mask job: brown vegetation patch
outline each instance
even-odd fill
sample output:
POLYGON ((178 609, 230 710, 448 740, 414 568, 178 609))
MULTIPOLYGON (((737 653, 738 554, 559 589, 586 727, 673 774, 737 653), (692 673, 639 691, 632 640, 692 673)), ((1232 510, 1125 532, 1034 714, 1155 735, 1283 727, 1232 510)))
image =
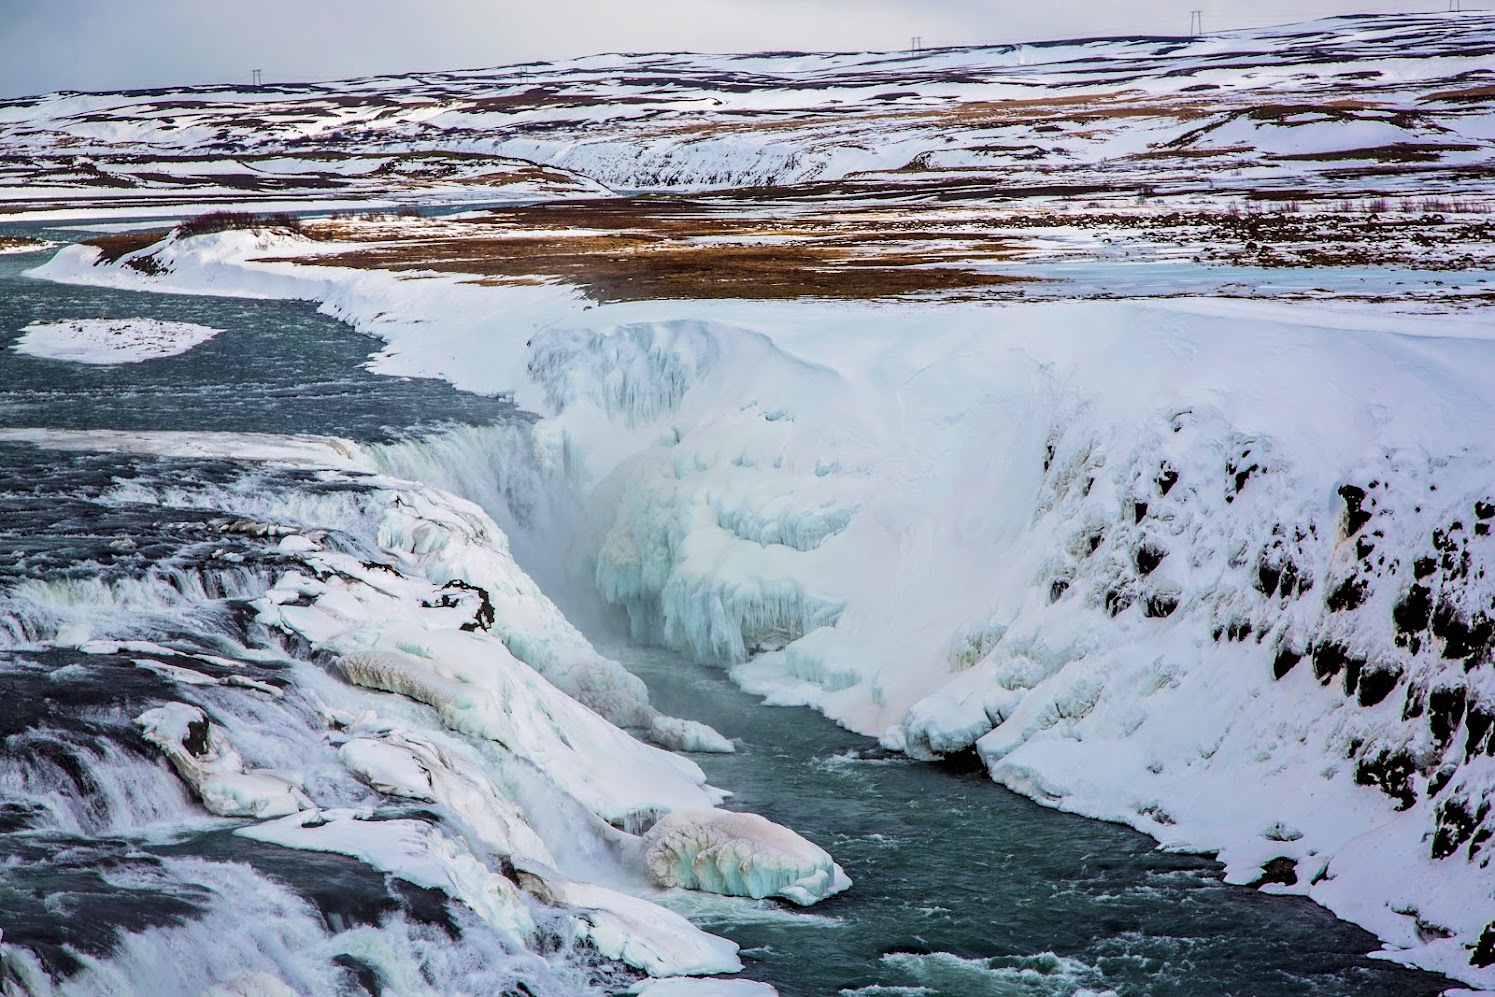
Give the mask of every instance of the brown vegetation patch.
POLYGON ((85 240, 80 244, 98 248, 102 252, 97 263, 113 264, 129 254, 146 248, 164 238, 168 233, 164 230, 148 230, 98 236, 85 240))
POLYGON ((1451 90, 1440 91, 1426 95, 1420 98, 1421 102, 1463 103, 1478 103, 1495 99, 1495 84, 1491 84, 1451 90))
POLYGON ((1405 163, 1437 162, 1444 153, 1476 151, 1479 147, 1466 144, 1442 143, 1394 143, 1377 147, 1308 153, 1283 154, 1272 157, 1280 161, 1331 162, 1355 160, 1368 160, 1405 163))
POLYGON ((530 283, 540 279, 575 284, 596 300, 694 299, 881 298, 986 288, 1016 280, 980 266, 1010 258, 1010 248, 979 227, 941 225, 910 210, 895 217, 869 210, 829 213, 742 210, 742 206, 668 199, 624 198, 604 201, 565 202, 496 210, 483 219, 433 224, 429 221, 362 228, 355 219, 309 226, 308 233, 321 238, 377 240, 366 247, 316 258, 319 264, 399 271, 428 271, 476 275, 489 283, 530 283))
POLYGON ((41 248, 47 244, 36 239, 0 236, 0 251, 11 251, 32 248, 41 248))

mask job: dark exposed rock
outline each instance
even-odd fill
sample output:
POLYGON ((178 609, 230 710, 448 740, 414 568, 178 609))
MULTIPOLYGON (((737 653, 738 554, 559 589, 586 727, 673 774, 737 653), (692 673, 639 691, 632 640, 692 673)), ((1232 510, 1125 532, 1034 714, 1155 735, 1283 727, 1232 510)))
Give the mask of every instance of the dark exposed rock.
POLYGON ((1465 659, 1467 667, 1471 668, 1487 660, 1495 640, 1495 622, 1480 612, 1466 619, 1449 602, 1441 602, 1433 613, 1431 624, 1432 633, 1443 642, 1442 656, 1447 659, 1465 659))
POLYGON ((183 747, 192 755, 199 758, 204 757, 208 752, 208 738, 210 726, 206 719, 197 719, 187 722, 187 734, 182 743, 183 747))
POLYGON ((1469 851, 1471 859, 1478 855, 1484 846, 1495 834, 1495 830, 1488 826, 1481 826, 1474 834, 1471 840, 1469 851))
POLYGON ((1178 473, 1172 466, 1165 463, 1160 470, 1156 479, 1161 495, 1167 496, 1177 482, 1179 477, 1178 473))
POLYGON ((1484 929, 1470 956, 1470 965, 1477 967, 1485 967, 1495 964, 1495 921, 1491 921, 1484 929))
POLYGON ((1415 583, 1394 607, 1392 613, 1394 622, 1398 631, 1405 634, 1419 633, 1427 629, 1431 620, 1432 606, 1431 590, 1426 586, 1415 583))
POLYGON ((1486 747, 1486 738, 1495 722, 1495 712, 1488 711, 1479 704, 1470 704, 1467 709, 1465 753, 1467 757, 1472 758, 1480 753, 1486 747))
POLYGON ((1302 655, 1284 646, 1278 650, 1274 660, 1274 678, 1281 679, 1287 675, 1298 662, 1302 659, 1302 655))
POLYGON ((1326 685, 1345 668, 1349 662, 1354 661, 1357 673, 1366 664, 1364 659, 1352 657, 1344 646, 1333 642, 1327 642, 1312 649, 1311 654, 1315 675, 1322 684, 1326 685))
POLYGON ((1259 560, 1257 566, 1256 588, 1261 593, 1270 597, 1276 593, 1282 574, 1281 568, 1270 564, 1264 560, 1259 560))
POLYGON ((1354 610, 1363 604, 1368 592, 1368 583, 1363 579, 1352 577, 1346 579, 1331 591, 1326 599, 1326 607, 1332 612, 1338 612, 1354 610))
POLYGON ((1133 506, 1134 523, 1139 523, 1146 517, 1149 507, 1147 502, 1135 501, 1133 506))
POLYGON ((1397 801, 1397 810, 1409 809, 1415 801, 1411 780, 1415 767, 1412 757, 1403 749, 1391 750, 1384 749, 1372 758, 1364 758, 1357 762, 1355 768, 1355 779, 1358 784, 1377 787, 1388 796, 1397 801))
POLYGON ((1422 557, 1415 560, 1413 566, 1415 577, 1419 580, 1425 579, 1434 573, 1437 569, 1437 560, 1430 557, 1422 557))
POLYGON ((1343 687, 1346 696, 1354 696, 1357 690, 1361 674, 1365 663, 1363 659, 1352 658, 1347 659, 1345 663, 1343 687))
MULTIPOLYGON (((1444 859, 1454 854, 1465 842, 1469 841, 1484 814, 1477 817, 1470 809, 1466 800, 1456 798, 1442 801, 1436 812, 1436 828, 1431 847, 1431 856, 1435 859, 1444 859)), ((1487 814, 1488 808, 1487 804, 1483 809, 1487 814)))
POLYGON ((486 630, 491 628, 496 619, 495 610, 488 592, 485 588, 467 582, 461 579, 454 579, 443 585, 443 589, 451 589, 474 592, 480 597, 480 604, 473 621, 462 625, 461 629, 465 631, 486 630))
POLYGON ((1171 616, 1176 610, 1179 604, 1178 598, 1172 595, 1154 594, 1147 598, 1144 608, 1145 615, 1150 618, 1166 618, 1171 616))
POLYGON ((1104 605, 1110 616, 1114 617, 1132 605, 1132 597, 1128 594, 1119 590, 1114 589, 1106 592, 1104 599, 1104 605))
POLYGON ((1346 506, 1345 537, 1354 536, 1371 518, 1371 514, 1363 509, 1363 503, 1366 497, 1365 490, 1357 486, 1346 484, 1337 489, 1339 495, 1344 501, 1346 506))
POLYGON ((1378 669, 1364 672, 1360 679, 1357 701, 1361 707, 1371 707, 1383 702, 1395 688, 1402 676, 1400 672, 1392 669, 1378 669))
POLYGON ((1429 725, 1435 744, 1440 752, 1447 747, 1463 719, 1466 705, 1466 693, 1464 687, 1434 689, 1429 696, 1429 725))
POLYGON ((1489 520, 1495 517, 1495 503, 1483 501, 1475 501, 1475 516, 1480 520, 1489 520))
POLYGON ((1070 585, 1069 581, 1062 579, 1056 579, 1050 583, 1049 598, 1050 603, 1057 602, 1066 592, 1070 585))
POLYGON ((1160 547, 1145 544, 1136 551, 1135 558, 1136 567, 1139 573, 1144 576, 1149 575, 1158 567, 1167 555, 1167 551, 1160 547))
POLYGON ((1297 861, 1291 858, 1280 856, 1267 861, 1261 868, 1262 875, 1250 885, 1258 888, 1266 884, 1279 884, 1289 886, 1297 885, 1298 877, 1296 869, 1297 861))

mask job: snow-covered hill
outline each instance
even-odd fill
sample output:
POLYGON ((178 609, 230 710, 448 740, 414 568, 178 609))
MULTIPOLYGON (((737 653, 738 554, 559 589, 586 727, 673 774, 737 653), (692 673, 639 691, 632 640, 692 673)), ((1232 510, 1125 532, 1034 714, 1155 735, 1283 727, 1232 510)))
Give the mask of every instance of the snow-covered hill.
POLYGON ((1047 186, 1094 195, 1177 189, 1251 191, 1289 198, 1336 192, 1466 193, 1488 184, 1495 129, 1490 87, 1495 81, 1495 17, 1471 14, 1353 17, 1200 38, 1123 38, 889 54, 618 55, 481 70, 253 88, 218 86, 112 94, 65 93, 0 102, 0 182, 15 210, 58 200, 165 205, 253 197, 357 199, 588 193, 599 188, 730 187, 855 179, 941 188, 979 182, 1008 195, 1047 186))

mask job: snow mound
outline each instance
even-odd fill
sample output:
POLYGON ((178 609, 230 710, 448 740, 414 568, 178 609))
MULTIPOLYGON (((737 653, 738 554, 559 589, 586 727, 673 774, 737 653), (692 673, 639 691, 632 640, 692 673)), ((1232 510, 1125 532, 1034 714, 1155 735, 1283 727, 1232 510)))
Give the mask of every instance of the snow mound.
POLYGON ((599 886, 552 877, 547 879, 521 874, 521 880, 531 893, 554 904, 572 907, 575 936, 589 941, 600 953, 657 976, 683 976, 736 972, 742 969, 736 943, 704 932, 676 913, 651 903, 599 886))
POLYGON ((648 730, 649 739, 655 743, 670 750, 706 753, 734 753, 736 749, 732 742, 709 726, 696 721, 659 715, 651 723, 648 730))
POLYGON ((794 832, 755 814, 706 809, 676 811, 662 818, 643 837, 643 859, 650 878, 658 885, 759 899, 777 895, 806 906, 849 888, 851 881, 825 851, 794 832))
POLYGON ((145 712, 135 720, 142 729, 145 740, 160 749, 210 812, 221 816, 270 818, 292 814, 314 806, 299 789, 281 776, 258 770, 245 771, 242 759, 222 734, 217 731, 200 708, 181 703, 171 703, 145 712))
POLYGON ((183 354, 218 335, 222 330, 190 323, 164 321, 150 318, 129 318, 125 319, 79 319, 34 323, 22 329, 23 336, 11 347, 17 352, 39 358, 61 360, 94 365, 113 365, 130 364, 183 354))

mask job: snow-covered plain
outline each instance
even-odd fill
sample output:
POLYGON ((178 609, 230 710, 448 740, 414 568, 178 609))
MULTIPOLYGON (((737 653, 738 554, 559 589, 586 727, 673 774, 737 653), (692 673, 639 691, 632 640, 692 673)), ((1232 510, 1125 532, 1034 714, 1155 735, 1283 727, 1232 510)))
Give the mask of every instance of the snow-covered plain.
MULTIPOLYGON (((272 231, 244 231, 147 245, 109 265, 89 246, 65 248, 37 276, 135 289, 309 299, 384 342, 372 369, 510 396, 541 418, 527 433, 555 505, 526 547, 555 551, 536 573, 583 579, 645 639, 721 665, 771 704, 804 704, 918 759, 973 752, 997 781, 1052 806, 1132 825, 1172 848, 1218 852, 1232 881, 1310 897, 1382 938, 1385 956, 1495 989, 1495 622, 1495 493, 1488 427, 1495 418, 1495 332, 1487 307, 1405 309, 1394 297, 1363 301, 1353 267, 1327 273, 1312 305, 1208 296, 1114 300, 596 300, 561 280, 482 284, 471 276, 319 265, 331 246, 272 231)), ((363 114, 323 94, 222 94, 208 112, 100 95, 62 95, 0 108, 11 144, 68 141, 82 154, 211 143, 209 121, 270 142, 338 135, 361 154, 438 142, 560 166, 612 186, 694 187, 836 179, 889 206, 975 175, 1020 187, 1046 177, 1132 199, 1143 180, 1194 192, 1424 195, 1488 191, 1490 18, 1352 18, 1201 40, 1131 40, 906 55, 600 58, 548 69, 543 100, 512 93, 420 107, 494 82, 482 73, 353 82, 336 93, 405 96, 363 114), (618 69, 672 77, 668 100, 622 80, 618 69), (161 108, 190 118, 158 132, 161 108), (1323 111, 1326 94, 1361 100, 1323 111)), ((646 731, 662 745, 728 748, 721 737, 656 714, 618 666, 601 658, 507 557, 501 533, 475 508, 413 485, 379 530, 380 544, 417 568, 400 580, 288 536, 329 572, 284 577, 264 595, 264 616, 333 657, 349 684, 436 711, 443 729, 537 766, 595 835, 659 883, 812 899, 842 885, 831 858, 779 829, 742 844, 745 820, 714 827, 714 794, 679 759, 624 737, 605 721, 646 731), (753 875, 726 875, 714 855, 763 857, 753 875), (623 780, 593 767, 595 754, 638 773, 623 780)), ((580 918, 598 949, 657 975, 728 970, 735 956, 650 919, 604 870, 544 834, 544 818, 492 810, 400 708, 387 717, 334 713, 340 765, 379 793, 440 803, 486 829, 486 846, 513 855, 532 894, 599 913, 580 918)), ((524 937, 522 909, 455 844, 402 824, 392 853, 351 812, 302 810, 296 791, 236 765, 227 737, 190 752, 192 707, 140 719, 189 782, 226 809, 287 813, 251 833, 294 848, 320 838, 416 884, 443 884, 491 923, 524 937)), ((454 433, 441 461, 328 440, 325 466, 422 475, 468 491, 484 453, 454 433)), ((29 435, 41 443, 272 457, 270 441, 29 435)), ((320 442, 301 440, 295 458, 317 465, 320 442)))
POLYGON ((1132 197, 1141 191, 1298 197, 1314 191, 1353 195, 1367 184, 1396 194, 1472 196, 1482 189, 1495 131, 1485 91, 1495 18, 1471 13, 1362 16, 1192 38, 1124 38, 912 52, 610 55, 492 69, 247 88, 212 86, 107 94, 60 93, 0 101, 0 145, 15 156, 0 168, 0 211, 61 213, 199 210, 205 204, 254 201, 451 202, 472 199, 590 196, 622 189, 727 188, 766 184, 889 184, 920 180, 944 194, 978 184, 999 198, 1046 190, 1079 198, 1132 197))

